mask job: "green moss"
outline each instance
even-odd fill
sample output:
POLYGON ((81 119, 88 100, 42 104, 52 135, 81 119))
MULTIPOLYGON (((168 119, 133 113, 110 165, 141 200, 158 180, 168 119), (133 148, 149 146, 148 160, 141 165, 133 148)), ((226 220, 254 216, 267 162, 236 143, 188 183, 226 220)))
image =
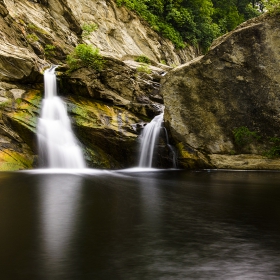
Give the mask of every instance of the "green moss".
POLYGON ((68 105, 68 110, 73 116, 77 125, 90 128, 101 129, 109 129, 113 131, 117 134, 128 137, 136 138, 138 136, 136 134, 131 132, 132 128, 127 123, 136 123, 136 117, 132 114, 124 109, 114 106, 110 106, 100 101, 91 101, 87 99, 79 97, 79 99, 75 99, 74 97, 70 97, 68 105), (122 129, 120 132, 120 120, 122 123, 122 129))
POLYGON ((26 38, 29 43, 33 43, 38 41, 39 39, 36 34, 32 33, 33 34, 28 34, 26 37, 26 38))
POLYGON ((138 67, 137 67, 136 71, 140 73, 142 73, 151 74, 152 72, 148 65, 143 65, 145 64, 141 65, 138 67))
POLYGON ((46 44, 44 50, 45 56, 47 57, 54 56, 55 54, 56 47, 54 45, 46 44))
POLYGON ((12 104, 12 100, 11 99, 0 103, 0 109, 5 109, 6 107, 10 107, 12 104))
POLYGON ((95 147, 87 148, 85 150, 86 160, 90 162, 90 167, 98 168, 102 168, 111 169, 119 166, 119 163, 115 160, 109 155, 97 146, 93 146, 95 147))
POLYGON ((0 170, 3 171, 12 171, 32 168, 34 158, 25 154, 19 153, 12 150, 5 149, 5 150, 0 151, 0 170))
POLYGON ((44 35, 48 34, 45 30, 39 27, 33 23, 29 23, 27 26, 29 29, 42 34, 46 34, 44 35))
POLYGON ((82 34, 83 39, 87 39, 90 35, 93 32, 98 29, 98 25, 94 23, 84 23, 82 26, 83 33, 82 34))

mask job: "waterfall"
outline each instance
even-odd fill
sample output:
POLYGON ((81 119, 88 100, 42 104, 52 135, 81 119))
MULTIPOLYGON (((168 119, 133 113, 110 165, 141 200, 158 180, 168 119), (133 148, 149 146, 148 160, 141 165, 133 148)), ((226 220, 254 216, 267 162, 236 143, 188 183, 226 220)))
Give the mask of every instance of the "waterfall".
POLYGON ((167 131, 165 127, 163 127, 163 129, 165 133, 166 142, 167 146, 170 151, 172 155, 172 158, 173 168, 176 168, 177 166, 177 157, 175 148, 169 143, 169 139, 167 131))
POLYGON ((163 119, 163 113, 161 113, 161 114, 155 117, 154 118, 150 123, 145 126, 142 132, 141 136, 140 157, 139 163, 139 167, 147 167, 151 168, 152 166, 152 162, 154 151, 155 146, 157 143, 163 119))
POLYGON ((53 66, 46 70, 44 74, 45 98, 43 99, 42 106, 41 115, 38 121, 37 131, 39 150, 39 158, 43 165, 46 165, 51 168, 85 168, 85 163, 82 154, 82 152, 73 133, 70 120, 68 116, 65 104, 57 95, 57 88, 55 70, 56 67, 53 66))

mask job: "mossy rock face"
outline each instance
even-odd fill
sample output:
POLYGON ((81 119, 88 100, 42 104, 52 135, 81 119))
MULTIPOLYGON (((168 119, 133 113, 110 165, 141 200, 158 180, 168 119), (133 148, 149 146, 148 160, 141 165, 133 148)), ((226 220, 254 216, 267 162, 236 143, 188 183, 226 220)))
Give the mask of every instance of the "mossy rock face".
POLYGON ((36 151, 37 144, 36 141, 36 131, 37 121, 40 111, 40 105, 42 98, 42 89, 33 89, 26 92, 23 97, 16 99, 14 103, 14 111, 5 114, 11 127, 15 130, 24 141, 26 143, 30 146, 33 151, 36 151))
POLYGON ((4 105, 0 107, 0 170, 12 170, 29 169, 37 165, 37 157, 36 124, 40 109, 40 104, 42 96, 42 91, 43 85, 35 86, 23 85, 4 83, 0 83, 1 97, 7 99, 4 105))
POLYGON ((182 142, 179 142, 176 146, 178 153, 178 163, 179 167, 187 169, 208 168, 214 167, 213 166, 213 165, 209 163, 209 161, 205 155, 204 155, 200 152, 194 149, 182 142))
POLYGON ((33 167, 34 159, 35 157, 31 155, 24 153, 20 153, 12 150, 6 149, 1 151, 0 152, 0 170, 3 171, 14 171, 19 170, 30 169, 33 167))
POLYGON ((84 151, 89 167, 112 168, 116 168, 127 167, 133 165, 136 158, 137 140, 138 135, 131 125, 140 121, 140 119, 125 109, 115 106, 109 105, 100 101, 92 101, 82 97, 71 97, 67 99, 68 111, 73 120, 73 127, 76 135, 82 146, 84 146, 84 151))

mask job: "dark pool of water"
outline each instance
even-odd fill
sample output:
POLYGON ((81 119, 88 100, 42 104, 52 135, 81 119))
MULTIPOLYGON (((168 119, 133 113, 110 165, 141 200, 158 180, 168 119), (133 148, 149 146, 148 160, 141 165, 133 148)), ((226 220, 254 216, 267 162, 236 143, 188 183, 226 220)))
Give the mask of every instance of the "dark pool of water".
POLYGON ((16 172, 0 173, 0 280, 46 280, 129 279, 255 279, 280 279, 280 172, 237 172, 205 171, 197 172, 175 171, 159 171, 155 172, 87 173, 81 174, 52 174, 16 172))

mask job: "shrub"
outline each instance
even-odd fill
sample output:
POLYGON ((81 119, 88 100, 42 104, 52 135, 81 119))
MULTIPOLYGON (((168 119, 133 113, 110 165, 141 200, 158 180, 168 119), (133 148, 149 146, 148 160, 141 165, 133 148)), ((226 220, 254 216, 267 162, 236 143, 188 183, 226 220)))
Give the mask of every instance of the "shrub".
POLYGON ((51 56, 55 55, 55 51, 56 47, 53 45, 46 44, 44 50, 45 55, 47 56, 51 56))
POLYGON ((270 158, 279 157, 280 155, 280 138, 274 137, 273 137, 269 139, 269 142, 272 143, 272 147, 265 153, 265 157, 266 156, 270 158))
POLYGON ((91 33, 97 29, 98 27, 99 26, 93 23, 84 23, 82 26, 83 34, 82 32, 82 37, 85 39, 87 39, 91 33))
POLYGON ((91 45, 83 44, 78 44, 72 53, 68 55, 66 61, 70 68, 70 71, 73 71, 77 69, 82 67, 86 67, 94 69, 98 71, 101 71, 104 65, 104 60, 100 54, 99 53, 99 49, 95 48, 91 45))
POLYGON ((259 140, 261 137, 254 131, 250 131, 247 127, 243 126, 242 126, 238 128, 235 128, 233 131, 234 138, 237 145, 242 146, 252 143, 255 140, 259 140))
POLYGON ((150 74, 151 74, 152 71, 151 70, 148 65, 142 65, 138 67, 137 67, 136 71, 139 72, 150 74))
POLYGON ((136 63, 137 62, 149 64, 151 64, 151 62, 149 58, 144 55, 141 55, 135 58, 136 63))

